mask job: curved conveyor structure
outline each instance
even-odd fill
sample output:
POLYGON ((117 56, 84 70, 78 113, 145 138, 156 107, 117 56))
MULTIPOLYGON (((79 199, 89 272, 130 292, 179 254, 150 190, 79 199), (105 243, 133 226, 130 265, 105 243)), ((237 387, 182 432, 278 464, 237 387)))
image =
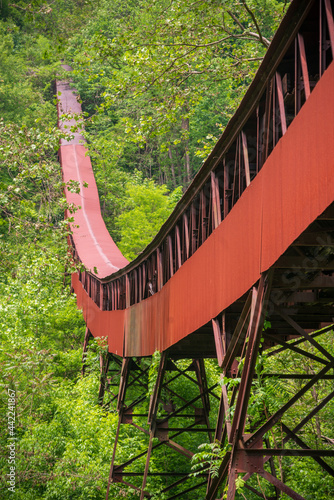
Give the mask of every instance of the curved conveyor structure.
MULTIPOLYGON (((252 174, 251 163, 257 152, 248 145, 249 165, 251 182, 225 217, 201 244, 195 243, 197 249, 188 258, 182 257, 182 266, 174 265, 179 256, 173 255, 173 274, 165 283, 161 276, 169 265, 168 259, 159 252, 159 246, 173 231, 172 252, 176 247, 175 225, 182 234, 182 218, 204 191, 207 213, 215 193, 210 175, 222 166, 238 138, 231 139, 235 126, 233 119, 216 147, 170 218, 145 253, 130 265, 120 252, 107 231, 101 216, 99 200, 90 159, 78 133, 69 143, 63 140, 60 146, 60 157, 64 181, 74 180, 80 183, 80 194, 66 192, 67 201, 81 207, 74 215, 73 240, 76 255, 89 271, 88 275, 93 278, 90 288, 100 288, 99 302, 88 289, 88 281, 81 283, 77 275, 73 276, 73 286, 78 298, 78 305, 83 309, 88 328, 94 336, 108 336, 109 351, 122 356, 147 356, 158 350, 162 352, 202 327, 240 298, 258 281, 262 273, 272 267, 301 233, 334 201, 333 167, 334 151, 333 113, 334 109, 334 69, 331 63, 284 135, 279 140, 257 175, 252 174), (131 272, 158 251, 159 255, 152 271, 151 281, 157 275, 156 293, 132 304, 129 296, 135 280, 131 272), (103 283, 116 281, 120 281, 118 293, 125 302, 111 311, 102 304, 112 297, 101 299, 106 293, 103 283)), ((81 108, 68 84, 64 82, 57 82, 61 113, 81 113, 81 108)), ((259 85, 256 78, 234 118, 240 125, 250 113, 250 107, 267 97, 256 93, 259 85)), ((273 58, 281 47, 275 47, 282 37, 279 30, 257 75, 263 88, 263 72, 271 76, 280 61, 273 58)), ((219 171, 217 199, 220 213, 224 211, 223 202, 225 195, 220 183, 223 176, 219 171)), ((188 240, 192 239, 191 212, 188 216, 188 240)), ((197 219, 201 208, 199 201, 194 208, 197 219)), ((247 125, 246 121, 241 131, 245 137, 247 125)), ((256 136, 256 124, 251 133, 256 136)), ((235 162, 229 159, 229 169, 235 162)), ((146 286, 149 281, 146 268, 146 286)), ((141 279, 137 276, 137 288, 141 279)))
MULTIPOLYGON (((188 404, 178 410, 166 403, 166 417, 157 419, 158 407, 166 370, 181 371, 172 363, 179 358, 193 359, 190 369, 196 374, 202 408, 195 408, 195 423, 188 427, 206 425, 209 439, 213 439, 209 423, 209 396, 215 396, 206 385, 204 358, 216 358, 225 376, 240 376, 240 382, 233 394, 233 417, 231 423, 227 389, 223 387, 214 439, 230 443, 232 451, 225 454, 216 479, 208 475, 207 500, 216 498, 219 485, 226 481, 228 500, 235 497, 235 479, 241 472, 245 482, 256 472, 275 487, 293 498, 303 498, 283 483, 264 466, 269 457, 282 454, 280 449, 263 450, 265 437, 296 401, 319 380, 330 379, 334 358, 314 337, 331 330, 334 317, 334 40, 333 0, 293 0, 243 101, 220 139, 171 215, 149 246, 131 264, 125 259, 109 235, 101 216, 98 194, 89 156, 79 129, 70 141, 62 140, 59 152, 64 181, 79 183, 79 193, 66 190, 67 201, 79 207, 73 216, 71 244, 74 258, 87 269, 72 276, 72 285, 85 318, 88 335, 107 337, 110 356, 122 366, 118 399, 119 420, 108 487, 113 482, 129 483, 124 477, 141 475, 129 470, 134 460, 141 459, 143 453, 117 466, 116 449, 121 423, 133 424, 132 410, 138 402, 126 403, 126 393, 132 370, 140 370, 143 380, 147 374, 138 360, 159 350, 162 354, 157 380, 148 411, 149 443, 142 485, 131 485, 139 490, 141 499, 149 495, 145 490, 152 450, 154 438, 188 458, 194 454, 169 437, 169 423, 176 414, 189 418, 188 404), (271 355, 290 349, 321 365, 315 375, 304 374, 307 384, 274 415, 268 415, 256 429, 247 428, 247 410, 258 351, 280 345, 271 355), (302 342, 310 343, 316 355, 296 347, 302 342), (269 315, 270 322, 263 333, 264 315, 269 315)), ((311 457, 325 470, 334 476, 334 469, 320 457, 332 456, 328 450, 313 450, 296 435, 297 431, 333 397, 333 391, 292 432, 283 425, 284 443, 293 439, 297 448, 283 453, 311 457)), ((73 115, 81 113, 81 107, 68 83, 57 81, 59 123, 66 131, 76 122, 73 115)), ((176 472, 183 478, 161 491, 166 493, 190 478, 188 472, 176 472)), ((188 498, 186 493, 178 493, 170 498, 188 498)), ((107 364, 101 379, 101 388, 106 380, 107 364)), ((274 375, 284 379, 287 375, 283 373, 274 375)), ((289 377, 300 379, 300 373, 289 377)))

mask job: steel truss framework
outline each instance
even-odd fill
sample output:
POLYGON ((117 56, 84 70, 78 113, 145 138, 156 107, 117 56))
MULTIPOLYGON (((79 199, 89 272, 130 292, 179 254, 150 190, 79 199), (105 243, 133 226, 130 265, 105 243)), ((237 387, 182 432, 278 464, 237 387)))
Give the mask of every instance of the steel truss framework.
POLYGON ((322 436, 323 445, 320 449, 309 445, 303 438, 303 430, 333 398, 334 358, 321 342, 321 337, 332 334, 333 324, 327 321, 333 312, 331 304, 334 298, 334 278, 318 270, 311 278, 309 269, 300 268, 293 273, 290 282, 295 283, 296 272, 301 280, 299 289, 294 286, 278 288, 278 281, 286 280, 286 272, 269 271, 245 297, 237 315, 228 310, 212 321, 212 333, 217 347, 217 359, 222 371, 222 376, 238 382, 229 389, 229 382, 208 387, 204 361, 200 358, 189 360, 182 369, 172 351, 162 353, 153 390, 148 396, 149 364, 142 359, 120 358, 109 354, 101 360, 101 381, 99 393, 100 403, 109 408, 117 403, 119 419, 113 450, 107 497, 112 483, 120 483, 137 490, 140 499, 152 496, 145 489, 148 479, 159 477, 162 484, 160 494, 169 494, 168 499, 190 498, 193 491, 206 488, 206 499, 224 498, 233 499, 236 493, 236 480, 239 474, 245 482, 245 488, 260 498, 279 499, 282 492, 294 499, 304 498, 281 480, 277 457, 311 458, 327 473, 334 477, 334 462, 327 462, 334 458, 333 441, 322 436), (294 380, 299 389, 288 397, 281 407, 269 415, 264 408, 259 422, 249 422, 249 403, 258 375, 256 368, 260 353, 265 352, 270 357, 291 352, 299 356, 298 360, 306 369, 261 374, 262 379, 272 377, 276 380, 294 380), (221 447, 227 450, 215 477, 210 476, 209 464, 204 465, 202 472, 195 478, 191 476, 190 460, 197 449, 187 449, 182 440, 184 433, 195 433, 201 437, 196 441, 219 442, 221 447), (147 435, 147 448, 122 462, 116 452, 122 426, 132 427, 133 431, 147 435), (327 381, 327 394, 312 407, 304 408, 306 412, 291 429, 284 420, 290 409, 316 388, 321 381, 327 381), (162 447, 183 458, 183 471, 150 469, 150 458, 162 447), (260 483, 258 489, 250 483, 253 476, 261 477, 272 485, 271 496, 264 493, 260 483), (173 384, 182 379, 187 382, 190 398, 186 399, 175 391, 173 384), (219 401, 214 415, 210 415, 211 398, 219 401), (264 321, 270 321, 270 328, 263 329, 264 321), (215 429, 211 427, 211 421, 216 421, 215 429), (302 319, 302 327, 295 318, 302 319), (310 302, 316 296, 318 301, 310 302))
MULTIPOLYGON (((222 444, 229 443, 231 447, 221 464, 218 477, 209 479, 206 500, 216 499, 220 485, 225 485, 226 498, 230 500, 234 498, 236 493, 236 479, 239 473, 245 482, 245 487, 261 498, 279 498, 282 492, 294 499, 304 498, 278 478, 279 473, 273 457, 311 457, 326 472, 334 476, 333 466, 325 461, 324 457, 334 457, 333 445, 315 449, 307 444, 298 434, 303 432, 304 427, 330 402, 334 395, 331 382, 327 384, 328 394, 312 408, 305 408, 306 412, 292 430, 283 420, 292 407, 300 402, 308 391, 312 391, 321 380, 333 380, 334 358, 316 338, 332 332, 333 325, 318 324, 318 330, 312 332, 314 317, 309 319, 311 328, 302 327, 292 318, 300 304, 289 302, 293 295, 300 294, 299 300, 311 300, 310 291, 306 292, 293 288, 283 290, 280 305, 275 302, 277 295, 277 288, 273 289, 274 273, 262 277, 258 285, 250 291, 230 341, 226 346, 226 332, 220 335, 222 358, 221 366, 225 375, 238 352, 238 344, 242 346, 242 353, 238 361, 243 360, 239 383, 230 391, 223 385, 221 401, 217 422, 217 435, 222 444), (306 367, 306 373, 295 367, 295 372, 263 373, 262 378, 274 377, 280 379, 304 381, 295 394, 290 394, 279 409, 269 415, 264 407, 262 418, 257 422, 250 422, 248 413, 250 397, 256 378, 255 367, 258 360, 260 344, 262 353, 265 348, 269 348, 268 357, 278 355, 289 350, 301 357, 297 361, 306 367), (259 475, 272 485, 272 496, 265 495, 262 489, 256 488, 247 482, 255 475, 259 475), (280 335, 281 319, 289 329, 289 335, 280 335), (264 314, 271 320, 271 327, 263 331, 264 314), (230 420, 232 406, 235 412, 230 420), (269 345, 282 347, 270 348, 269 345), (311 364, 312 370, 308 370, 311 364)), ((308 302, 308 308, 316 306, 308 302)), ((316 294, 322 293, 318 287, 316 294)), ((307 286, 306 280, 302 285, 307 286)))
MULTIPOLYGON (((203 360, 193 360, 184 370, 177 366, 166 353, 163 353, 158 367, 157 378, 146 412, 142 410, 143 404, 147 397, 147 384, 141 382, 146 379, 147 371, 143 370, 139 364, 128 358, 123 361, 118 403, 119 419, 119 424, 115 441, 113 457, 110 474, 110 481, 119 482, 130 485, 124 478, 142 476, 141 488, 131 483, 132 488, 140 490, 140 499, 150 495, 145 490, 146 483, 149 476, 159 476, 163 479, 174 478, 174 480, 161 489, 161 493, 173 492, 176 487, 188 481, 189 477, 189 470, 176 472, 167 470, 153 472, 149 470, 150 456, 163 446, 168 447, 169 451, 186 458, 186 462, 193 456, 193 452, 178 442, 184 433, 206 433, 211 440, 214 429, 210 429, 208 417, 210 404, 208 395, 212 394, 217 397, 214 391, 215 387, 207 387, 203 360), (131 426, 148 436, 148 445, 147 449, 121 464, 116 465, 115 460, 121 422, 131 426), (198 393, 188 401, 173 390, 173 382, 183 377, 192 385, 196 386, 198 393), (135 399, 126 404, 126 397, 131 385, 140 380, 141 394, 137 392, 135 399), (127 468, 140 458, 145 458, 145 466, 143 472, 131 472, 127 468), (148 427, 143 427, 135 423, 135 418, 147 420, 148 427), (141 410, 140 414, 134 411, 138 406, 141 410)), ((208 474, 204 472, 194 484, 182 491, 182 495, 193 490, 206 483, 208 474)), ((179 498, 181 493, 173 494, 168 498, 179 498)))
MULTIPOLYGON (((272 269, 236 304, 211 321, 211 335, 215 343, 218 363, 227 382, 220 387, 217 383, 209 387, 203 358, 189 359, 180 367, 178 350, 163 352, 156 372, 154 386, 149 396, 149 363, 144 359, 120 358, 111 354, 101 358, 101 381, 99 393, 100 403, 111 409, 117 403, 119 419, 113 450, 107 497, 112 483, 119 483, 137 490, 140 499, 151 496, 146 488, 148 481, 160 477, 161 491, 170 500, 176 498, 190 498, 197 489, 206 490, 206 500, 221 498, 234 499, 236 492, 236 480, 239 475, 245 482, 245 488, 260 498, 277 499, 284 493, 295 500, 305 498, 285 484, 280 467, 285 457, 308 458, 318 464, 322 470, 334 477, 334 457, 333 440, 322 435, 318 448, 304 440, 303 431, 333 399, 334 358, 321 339, 333 334, 334 276, 326 270, 328 258, 332 258, 334 243, 334 211, 331 206, 294 244, 294 250, 311 242, 308 250, 313 257, 301 267, 272 269), (273 373, 262 373, 260 379, 293 380, 296 392, 288 395, 277 410, 271 413, 264 407, 258 421, 252 421, 249 416, 250 400, 259 376, 256 366, 265 351, 268 357, 287 357, 289 352, 296 356, 298 366, 273 373), (200 436, 193 443, 217 441, 226 452, 215 477, 211 477, 209 465, 204 466, 202 473, 195 478, 191 476, 190 461, 197 448, 188 449, 182 438, 190 433, 200 436), (133 431, 147 436, 147 448, 123 462, 117 454, 117 447, 123 426, 131 427, 133 431), (180 456, 183 469, 174 470, 150 468, 151 458, 163 448, 168 448, 169 453, 180 456), (312 394, 313 406, 306 407, 291 429, 289 411, 306 398, 307 394, 312 394), (185 399, 175 389, 175 383, 181 380, 188 382, 189 398, 185 399), (260 485, 259 477, 272 485, 270 495, 263 493, 264 481, 260 485), (325 220, 328 229, 325 241, 322 224, 325 220), (322 399, 315 397, 320 383, 322 399), (212 400, 219 400, 219 405, 212 405, 212 400), (255 476, 258 482, 257 488, 252 480, 255 476), (214 415, 209 409, 215 407, 214 415)), ((91 335, 87 329, 84 350, 91 335)))
MULTIPOLYGON (((312 460, 327 474, 334 477, 334 460, 333 438, 318 434, 311 444, 305 438, 303 432, 312 422, 320 432, 319 416, 333 399, 334 359, 325 341, 332 332, 334 317, 334 209, 333 204, 307 228, 251 290, 202 328, 162 353, 153 390, 147 391, 151 383, 146 359, 119 358, 110 354, 101 360, 100 403, 109 409, 117 402, 119 421, 113 451, 107 497, 112 483, 127 485, 138 491, 139 498, 150 497, 148 485, 152 478, 160 478, 161 493, 171 498, 191 499, 199 487, 205 492, 206 500, 221 498, 232 500, 236 495, 236 479, 242 477, 245 488, 259 498, 278 499, 283 493, 294 499, 303 499, 301 495, 288 486, 290 480, 282 473, 284 460, 312 460), (195 479, 190 474, 190 460, 197 449, 187 449, 184 440, 185 433, 200 436, 192 443, 219 441, 223 456, 216 476, 211 475, 209 463, 195 479), (292 382, 296 393, 286 392, 279 406, 273 410, 264 406, 255 420, 252 415, 253 400, 259 380, 268 380, 292 382), (117 454, 118 444, 124 426, 147 437, 147 448, 124 462, 117 454), (157 470, 152 459, 163 448, 179 457, 183 468, 178 471, 157 470), (279 372, 259 373, 259 365, 264 352, 267 358, 290 359, 292 354, 299 363, 294 368, 287 363, 279 372), (215 357, 222 371, 223 385, 208 386, 204 358, 215 357), (174 388, 181 379, 189 382, 189 399, 184 400, 174 388), (305 409, 304 415, 295 410, 302 401, 305 409), (297 419, 291 426, 292 410, 297 419), (182 369, 179 359, 188 360, 182 369), (218 397, 219 405, 212 404, 218 397)), ((246 119, 231 134, 230 141, 214 166, 208 164, 208 175, 197 187, 190 201, 152 252, 125 273, 104 283, 86 271, 80 274, 80 279, 89 295, 102 310, 113 310, 128 307, 157 292, 209 236, 227 214, 256 175, 279 140, 285 133, 334 57, 334 35, 333 2, 329 0, 319 0, 307 3, 294 14, 295 29, 283 43, 278 62, 271 75, 262 84, 263 89, 256 104, 250 108, 246 119)), ((85 352, 90 336, 87 329, 84 348, 85 352)))

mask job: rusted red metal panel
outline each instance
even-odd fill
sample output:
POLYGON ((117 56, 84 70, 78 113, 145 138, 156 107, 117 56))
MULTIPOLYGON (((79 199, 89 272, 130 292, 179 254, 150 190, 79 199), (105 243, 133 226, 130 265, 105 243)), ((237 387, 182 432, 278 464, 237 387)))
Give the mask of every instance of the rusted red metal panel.
POLYGON ((226 218, 190 259, 189 258, 157 295, 127 310, 125 325, 125 352, 126 356, 151 354, 155 349, 165 349, 206 323, 244 294, 260 278, 260 273, 270 268, 289 246, 334 200, 334 92, 334 67, 332 63, 300 112, 272 153, 261 171, 248 188, 226 218))
POLYGON ((125 310, 107 311, 101 311, 91 298, 87 294, 78 278, 76 273, 72 275, 72 286, 77 297, 77 302, 78 308, 82 309, 85 322, 88 328, 94 337, 108 337, 108 341, 109 351, 113 353, 121 356, 123 355, 124 337, 124 322, 125 310))
POLYGON ((243 294, 260 277, 261 223, 261 211, 257 207, 251 189, 239 201, 227 217, 196 252, 176 273, 164 286, 162 290, 148 299, 129 308, 126 313, 125 330, 125 355, 129 356, 140 350, 142 355, 151 354, 155 349, 164 350, 209 321, 243 294))
POLYGON ((332 63, 318 83, 307 101, 291 124, 286 134, 281 139, 267 161, 263 169, 254 180, 254 185, 259 181, 263 186, 263 204, 261 272, 268 269, 288 247, 306 228, 318 216, 331 204, 334 198, 334 64, 332 63))
MULTIPOLYGON (((69 203, 73 203, 77 207, 82 207, 75 212, 72 226, 74 243, 80 259, 86 267, 99 277, 104 278, 128 264, 127 260, 123 256, 113 241, 102 219, 98 193, 90 159, 86 148, 83 143, 85 138, 81 135, 80 122, 81 106, 68 82, 60 81, 57 85, 58 111, 58 125, 64 132, 68 132, 73 137, 69 140, 61 139, 59 152, 64 182, 77 181, 80 193, 71 192, 66 189, 66 198, 69 203), (64 121, 60 118, 65 114, 64 121), (98 272, 93 272, 95 267, 98 272)), ((66 65, 64 69, 72 69, 66 65)))
POLYGON ((67 201, 80 208, 74 213, 74 222, 72 225, 73 237, 76 249, 81 260, 89 270, 101 278, 108 276, 128 264, 128 262, 113 241, 106 227, 101 214, 98 194, 90 159, 87 155, 87 150, 84 145, 75 144, 67 146, 60 146, 60 156, 63 174, 63 179, 65 183, 75 181, 79 183, 80 193, 70 192, 67 189, 66 195, 67 201), (95 267, 98 273, 93 272, 95 267), (88 187, 84 187, 87 183, 88 187))
MULTIPOLYGON (((125 356, 139 356, 150 355, 157 349, 164 350, 208 322, 245 293, 259 278, 261 273, 271 267, 287 248, 306 228, 309 224, 327 208, 334 199, 334 92, 334 66, 332 62, 299 114, 279 142, 262 169, 224 220, 195 253, 155 295, 123 311, 102 312, 83 290, 81 284, 76 283, 74 288, 79 295, 78 304, 83 307, 87 325, 95 336, 108 334, 110 352, 122 353, 123 335, 125 331, 125 356)), ((91 266, 97 264, 97 249, 87 241, 87 232, 83 232, 81 246, 84 257, 93 258, 91 266)), ((73 161, 68 155, 75 154, 61 151, 69 163, 73 161)), ((87 202, 88 209, 95 204, 97 199, 87 202)), ((83 151, 80 156, 82 163, 86 161, 83 151)), ((82 229, 86 221, 80 219, 82 229)), ((113 265, 111 248, 110 260, 113 265)), ((79 234, 74 236, 79 242, 79 234)))

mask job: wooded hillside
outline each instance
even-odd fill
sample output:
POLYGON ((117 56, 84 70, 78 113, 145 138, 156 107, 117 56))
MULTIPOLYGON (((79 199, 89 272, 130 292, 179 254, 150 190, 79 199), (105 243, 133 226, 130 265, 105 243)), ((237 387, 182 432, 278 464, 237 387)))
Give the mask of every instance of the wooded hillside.
MULTIPOLYGON (((88 353, 84 378, 82 374, 82 345, 86 326, 70 290, 70 276, 73 266, 67 252, 68 221, 64 220, 65 209, 76 210, 66 204, 64 189, 78 189, 75 185, 64 186, 57 157, 58 144, 62 134, 57 127, 57 114, 53 83, 56 78, 68 78, 61 67, 62 61, 72 66, 73 85, 78 91, 83 106, 87 141, 99 191, 103 216, 112 236, 126 257, 132 259, 146 247, 173 209, 227 124, 255 73, 287 6, 285 0, 202 0, 190 2, 183 0, 19 0, 15 3, 2 0, 0 10, 0 243, 1 261, 0 294, 0 497, 4 499, 33 500, 101 500, 105 498, 117 418, 116 409, 99 404, 100 356, 106 349, 94 342, 88 353), (15 391, 16 480, 15 493, 8 490, 8 389, 15 391)), ((259 376, 251 404, 254 421, 260 411, 274 411, 287 394, 294 394, 296 385, 273 379, 263 382, 260 375, 269 367, 275 373, 274 362, 296 367, 299 355, 291 353, 280 359, 263 356, 257 368, 259 376)), ((278 469, 310 499, 323 500, 334 497, 334 481, 310 461, 307 471, 277 457, 278 469)), ((332 402, 304 428, 308 438, 320 444, 323 439, 333 439, 334 406, 332 402)), ((122 452, 126 459, 145 446, 129 432, 122 439, 122 452)), ((136 490, 126 490, 117 484, 112 486, 112 499, 138 498, 136 490)), ((217 454, 204 445, 194 459, 195 465, 217 454)), ((211 380, 219 380, 220 374, 216 363, 209 361, 206 368, 211 380)), ((156 500, 162 500, 159 482, 153 480, 147 485, 156 500)), ((237 498, 258 498, 243 488, 242 481, 238 486, 237 498)), ((319 402, 323 394, 314 390, 302 403, 319 402)), ((334 354, 332 333, 323 337, 327 348, 334 354)), ((186 393, 190 388, 180 384, 179 393, 186 393)), ((307 369, 312 374, 314 369, 311 360, 307 369)), ((264 499, 273 492, 263 490, 264 499)), ((162 454, 155 459, 164 462, 162 454)))

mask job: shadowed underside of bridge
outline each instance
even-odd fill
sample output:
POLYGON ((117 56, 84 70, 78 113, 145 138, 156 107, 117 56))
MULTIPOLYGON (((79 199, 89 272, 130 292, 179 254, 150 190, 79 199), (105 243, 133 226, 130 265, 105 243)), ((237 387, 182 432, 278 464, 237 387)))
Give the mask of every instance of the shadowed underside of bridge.
MULTIPOLYGON (((82 207, 76 212, 70 241, 74 259, 86 268, 72 277, 72 285, 87 325, 84 350, 90 337, 107 337, 109 354, 101 359, 100 401, 108 408, 117 400, 119 423, 115 440, 107 495, 118 484, 130 486, 141 498, 153 496, 148 491, 159 490, 160 498, 235 498, 238 473, 253 498, 278 498, 283 493, 295 499, 304 498, 288 486, 289 480, 282 472, 282 460, 314 460, 319 472, 334 477, 333 443, 327 439, 316 448, 303 440, 303 429, 316 419, 333 397, 332 387, 334 358, 327 348, 334 320, 334 38, 333 0, 300 1, 294 0, 287 13, 245 98, 209 157, 170 217, 152 242, 137 259, 130 263, 123 257, 107 231, 101 216, 98 195, 89 157, 77 131, 71 141, 61 140, 60 155, 64 181, 77 180, 80 185, 80 193, 66 192, 68 201, 82 207), (288 392, 276 409, 263 407, 255 419, 251 406, 260 380, 295 380, 294 394, 288 392), (198 476, 190 476, 189 460, 204 439, 219 442, 219 468, 213 477, 207 464, 198 476), (147 448, 130 457, 118 457, 117 444, 125 429, 135 438, 136 431, 147 435, 147 448), (148 398, 149 375, 146 359, 157 350, 161 353, 154 389, 148 398), (258 373, 263 352, 280 360, 283 368, 279 373, 258 373), (223 378, 221 386, 205 371, 207 358, 217 358, 223 378), (306 407, 292 429, 287 426, 289 412, 301 401, 306 407), (261 488, 259 476, 272 485, 266 496, 261 488), (188 399, 179 391, 184 382, 189 384, 188 399), (151 460, 153 455, 159 456, 164 449, 165 463, 151 460), (178 464, 178 470, 168 468, 168 460, 178 464), (298 366, 291 366, 291 352, 298 366)), ((67 82, 58 82, 59 113, 80 113, 80 106, 67 82)), ((68 116, 59 126, 72 125, 68 116)))

